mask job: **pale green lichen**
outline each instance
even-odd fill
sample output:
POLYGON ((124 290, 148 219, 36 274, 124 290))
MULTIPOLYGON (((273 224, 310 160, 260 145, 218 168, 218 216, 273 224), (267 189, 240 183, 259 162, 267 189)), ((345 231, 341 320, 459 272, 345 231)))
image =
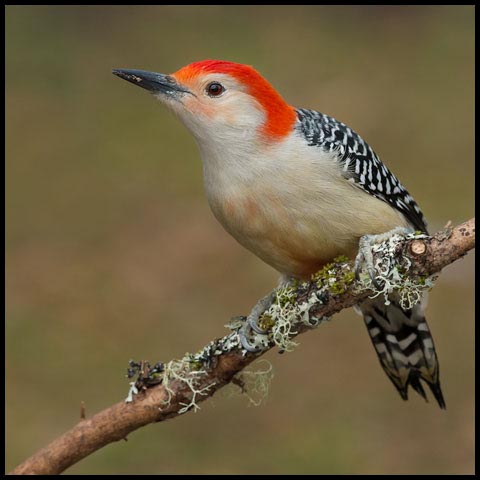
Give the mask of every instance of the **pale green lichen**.
MULTIPOLYGON (((171 386, 173 382, 178 381, 186 384, 191 393, 191 400, 187 403, 180 403, 182 408, 177 412, 181 414, 191 409, 196 411, 200 408, 197 402, 199 396, 208 395, 209 390, 215 385, 215 381, 205 386, 201 386, 204 382, 204 376, 208 374, 208 370, 215 356, 240 348, 237 331, 235 330, 228 335, 220 339, 214 340, 195 354, 186 353, 182 359, 178 360, 173 360, 162 366, 162 373, 154 373, 150 376, 146 377, 147 381, 156 378, 155 384, 162 383, 169 397, 164 402, 168 407, 175 392, 171 386)), ((136 382, 131 382, 130 387, 126 402, 131 402, 135 394, 139 391, 136 382)))
POLYGON ((291 351, 299 344, 292 339, 298 332, 298 326, 302 324, 307 325, 312 328, 317 326, 324 319, 311 321, 310 319, 309 312, 312 306, 320 304, 322 302, 315 292, 311 292, 306 302, 297 303, 297 293, 295 288, 290 285, 277 289, 275 300, 262 316, 266 325, 266 318, 270 327, 268 339, 281 349, 281 351, 291 351))
POLYGON ((164 401, 165 405, 169 406, 172 397, 175 393, 171 387, 171 383, 177 380, 186 384, 191 392, 191 398, 189 403, 179 403, 183 407, 177 411, 179 414, 183 414, 193 408, 194 412, 200 409, 200 408, 196 402, 199 395, 207 395, 209 390, 215 385, 215 381, 203 387, 199 388, 198 384, 202 377, 208 373, 204 370, 196 369, 192 371, 190 359, 187 353, 187 356, 180 360, 173 360, 165 365, 163 384, 168 395, 168 398, 164 401))
POLYGON ((265 402, 268 396, 270 385, 274 375, 273 366, 266 360, 260 360, 253 365, 257 368, 244 370, 235 376, 236 381, 234 383, 241 388, 241 393, 245 395, 249 401, 249 405, 258 406, 265 402))
POLYGON ((271 336, 274 343, 283 351, 291 351, 298 344, 290 338, 296 334, 295 325, 297 323, 299 314, 296 299, 295 290, 291 287, 284 287, 277 290, 275 300, 266 313, 273 321, 273 325, 271 328, 271 336))
POLYGON ((258 323, 259 327, 263 330, 267 331, 272 329, 271 328, 275 325, 275 320, 268 314, 267 313, 263 313, 260 317, 258 323))
POLYGON ((214 382, 202 387, 199 386, 203 376, 208 374, 206 369, 210 366, 214 357, 233 350, 240 347, 240 343, 238 337, 236 326, 234 331, 228 335, 220 339, 211 342, 201 350, 194 354, 188 353, 180 360, 174 360, 165 365, 163 376, 163 384, 169 396, 165 403, 169 404, 174 393, 170 385, 173 381, 178 380, 184 383, 189 387, 192 397, 188 404, 180 403, 183 407, 177 412, 181 414, 191 409, 196 411, 200 408, 197 403, 198 396, 207 395, 209 391, 215 384, 214 382))
POLYGON ((339 295, 345 293, 349 287, 355 280, 355 274, 350 266, 348 257, 342 255, 335 258, 332 263, 327 264, 321 269, 319 271, 312 275, 312 279, 316 284, 318 288, 327 287, 329 293, 333 295, 339 295))

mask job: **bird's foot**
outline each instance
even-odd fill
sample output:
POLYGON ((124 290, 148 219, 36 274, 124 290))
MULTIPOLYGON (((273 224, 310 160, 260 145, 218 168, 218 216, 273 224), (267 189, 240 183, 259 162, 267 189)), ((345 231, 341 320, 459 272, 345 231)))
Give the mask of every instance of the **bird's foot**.
POLYGON ((242 347, 249 352, 258 352, 262 350, 262 346, 266 347, 268 343, 267 335, 268 331, 262 328, 259 324, 260 317, 272 304, 275 298, 275 291, 259 300, 247 317, 245 322, 239 330, 238 334, 242 347))
POLYGON ((404 235, 411 233, 411 229, 403 227, 397 227, 385 233, 374 235, 366 235, 360 238, 359 245, 359 250, 355 260, 354 268, 356 280, 359 280, 362 269, 364 265, 372 282, 372 283, 377 290, 381 290, 382 288, 377 278, 372 251, 372 247, 376 244, 381 243, 388 239, 395 234, 404 235))

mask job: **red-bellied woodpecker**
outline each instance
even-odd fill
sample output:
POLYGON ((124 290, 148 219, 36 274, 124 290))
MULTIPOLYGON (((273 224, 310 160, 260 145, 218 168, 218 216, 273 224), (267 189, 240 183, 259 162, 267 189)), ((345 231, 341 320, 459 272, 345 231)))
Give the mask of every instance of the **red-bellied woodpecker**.
MULTIPOLYGON (((196 139, 202 158, 206 194, 213 213, 228 232, 241 244, 288 278, 306 279, 340 254, 355 258, 359 246, 397 228, 427 232, 425 219, 415 201, 364 140, 348 126, 322 113, 290 106, 270 84, 253 67, 225 61, 207 60, 187 65, 171 75, 135 70, 113 70, 114 74, 149 91, 176 113, 196 139)), ((422 301, 406 310, 393 297, 387 306, 382 296, 362 302, 357 308, 361 311, 382 367, 403 398, 407 400, 409 384, 426 399, 420 378, 428 384, 441 408, 446 408, 440 386, 438 362, 432 338, 424 316, 422 301)), ((248 326, 258 332, 262 332, 255 320, 271 299, 266 297, 248 317, 248 326)), ((254 350, 244 329, 241 336, 243 346, 248 350, 254 350)), ((361 248, 356 261, 367 260, 369 249, 361 248)))

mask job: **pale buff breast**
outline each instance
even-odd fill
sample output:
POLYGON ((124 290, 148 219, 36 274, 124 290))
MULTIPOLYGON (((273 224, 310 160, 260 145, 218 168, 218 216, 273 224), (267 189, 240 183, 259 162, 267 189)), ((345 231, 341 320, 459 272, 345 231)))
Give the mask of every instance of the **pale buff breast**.
POLYGON ((388 205, 359 190, 360 195, 355 195, 357 202, 339 197, 336 204, 326 205, 320 198, 318 202, 308 202, 264 192, 260 194, 247 190, 244 195, 229 198, 211 208, 226 230, 240 243, 274 268, 283 273, 300 277, 307 277, 340 254, 354 258, 357 251, 359 238, 366 234, 376 234, 386 232, 399 225, 406 225, 405 219, 388 205))
POLYGON ((362 235, 383 233, 396 227, 408 225, 403 216, 384 202, 375 198, 339 177, 336 182, 327 182, 322 186, 320 181, 309 180, 319 188, 309 188, 294 179, 287 182, 287 187, 281 182, 269 184, 268 188, 264 182, 254 182, 247 188, 233 190, 230 194, 209 201, 214 214, 227 231, 241 244, 281 273, 306 278, 339 255, 346 255, 353 259, 357 252, 359 239, 362 235))
POLYGON ((334 155, 302 144, 292 135, 289 139, 265 150, 260 156, 249 150, 248 143, 227 161, 220 149, 203 151, 205 186, 209 203, 216 217, 228 232, 241 244, 281 273, 305 278, 341 254, 353 258, 356 254, 360 237, 367 234, 384 233, 398 226, 409 226, 404 217, 389 205, 365 192, 345 179, 334 155))

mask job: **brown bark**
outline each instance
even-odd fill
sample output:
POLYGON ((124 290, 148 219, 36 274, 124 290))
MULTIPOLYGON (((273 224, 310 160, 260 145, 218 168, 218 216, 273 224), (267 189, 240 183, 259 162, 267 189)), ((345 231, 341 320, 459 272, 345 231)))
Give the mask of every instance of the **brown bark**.
MULTIPOLYGON (((106 409, 89 419, 81 419, 77 425, 26 460, 12 471, 11 474, 58 474, 88 455, 109 443, 125 439, 129 433, 147 424, 162 421, 177 416, 182 404, 190 401, 192 392, 182 380, 175 380, 169 384, 170 390, 174 392, 170 397, 164 385, 160 384, 142 391, 134 397, 133 403, 120 402, 106 409)), ((413 262, 412 274, 423 275, 432 275, 464 255, 475 246, 475 223, 472 219, 454 228, 447 228, 430 237, 405 241, 401 244, 403 251, 413 262)), ((234 376, 250 363, 271 348, 269 347, 261 353, 243 353, 237 348, 216 356, 206 372, 199 380, 198 389, 214 384, 197 402, 205 400, 213 395, 219 389, 232 380, 234 376)), ((368 291, 357 293, 350 286, 343 294, 329 295, 327 302, 311 309, 309 313, 312 320, 332 315, 357 303, 372 292, 368 291)), ((310 328, 304 325, 297 334, 310 328)), ((309 293, 317 288, 313 282, 309 293)))

